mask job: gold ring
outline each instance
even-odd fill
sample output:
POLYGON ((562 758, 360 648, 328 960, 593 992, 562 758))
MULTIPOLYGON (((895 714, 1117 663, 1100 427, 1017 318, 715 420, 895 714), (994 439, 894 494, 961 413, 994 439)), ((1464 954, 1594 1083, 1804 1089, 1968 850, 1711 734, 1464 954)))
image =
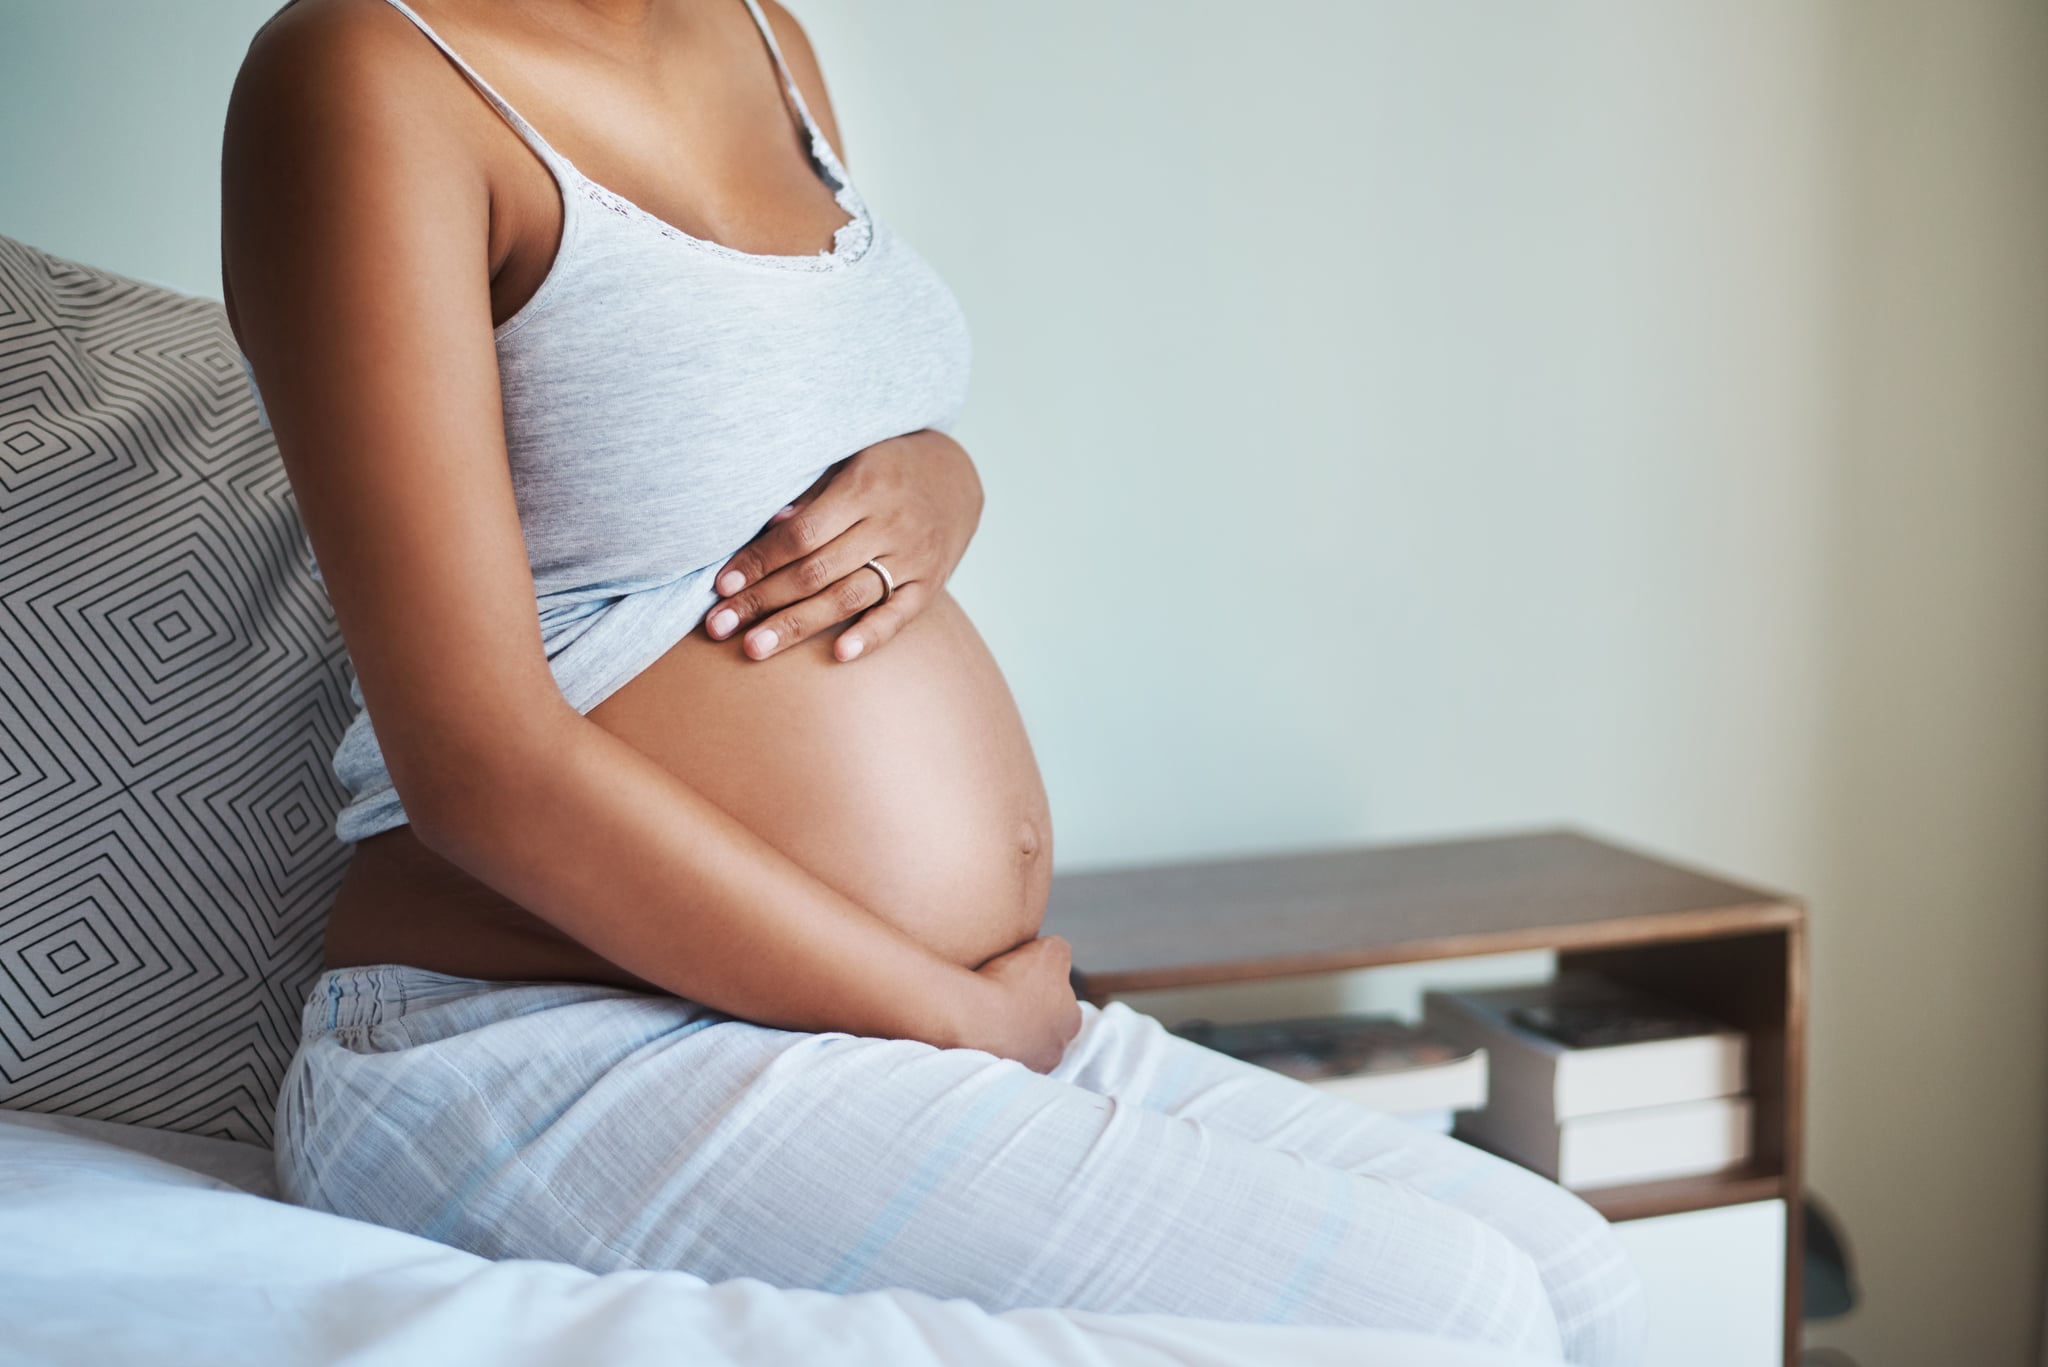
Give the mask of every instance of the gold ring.
POLYGON ((874 606, 879 606, 887 602, 892 595, 895 589, 893 578, 889 571, 876 559, 869 559, 864 566, 872 569, 880 575, 884 585, 883 595, 874 606))

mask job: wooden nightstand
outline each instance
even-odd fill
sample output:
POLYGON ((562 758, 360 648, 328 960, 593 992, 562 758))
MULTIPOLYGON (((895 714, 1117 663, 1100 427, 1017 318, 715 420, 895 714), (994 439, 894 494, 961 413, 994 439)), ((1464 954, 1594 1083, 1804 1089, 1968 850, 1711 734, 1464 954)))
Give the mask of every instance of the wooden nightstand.
POLYGON ((1586 1192, 1585 1197, 1617 1223, 1778 1200, 1784 1209, 1784 1362, 1796 1367, 1800 1326, 1802 1112, 1805 1047, 1805 907, 1798 898, 1726 880, 1574 831, 1560 830, 1415 844, 1351 847, 1056 875, 1043 930, 1065 936, 1074 948, 1076 993, 1100 1006, 1119 993, 1265 980, 1526 950, 1555 950, 1559 968, 1591 969, 1706 1012, 1749 1032, 1754 1158, 1737 1172, 1586 1192))

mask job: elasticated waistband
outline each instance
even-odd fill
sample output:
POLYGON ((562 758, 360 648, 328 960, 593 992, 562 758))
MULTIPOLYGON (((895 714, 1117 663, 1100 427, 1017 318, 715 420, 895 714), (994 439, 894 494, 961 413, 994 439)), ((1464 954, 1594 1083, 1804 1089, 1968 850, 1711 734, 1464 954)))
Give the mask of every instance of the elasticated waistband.
POLYGON ((380 964, 327 970, 313 985, 302 1018, 302 1038, 310 1039, 334 1029, 373 1026, 394 1020, 412 1010, 498 988, 504 984, 450 975, 401 964, 380 964))

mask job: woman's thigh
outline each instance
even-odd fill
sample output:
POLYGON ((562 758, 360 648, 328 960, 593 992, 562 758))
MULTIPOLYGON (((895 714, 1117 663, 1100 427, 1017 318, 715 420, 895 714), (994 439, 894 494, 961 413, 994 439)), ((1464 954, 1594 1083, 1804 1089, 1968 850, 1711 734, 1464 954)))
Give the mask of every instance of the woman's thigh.
POLYGON ((680 1268, 713 1282, 739 1277, 837 1292, 904 1287, 1000 1310, 1029 1305, 1415 1329, 1555 1354, 1559 1331, 1531 1258, 1489 1223, 1396 1179, 1315 1161, 1193 1116, 1171 1114, 1052 1075, 985 1053, 900 1040, 776 1030, 675 1000, 596 988, 502 986, 365 1027, 309 1030, 280 1103, 280 1171, 290 1198, 435 1237, 494 1257, 547 1256, 594 1268, 680 1268))
POLYGON ((1148 1014, 1114 1001, 1101 1010, 1083 1004, 1087 1025, 1064 1056, 1057 1074, 1090 1090, 1352 1173, 1383 1178, 1474 1215, 1507 1236, 1533 1258, 1555 1309, 1567 1357, 1582 1363, 1634 1363, 1641 1352, 1646 1313, 1638 1271, 1608 1222, 1579 1197, 1534 1172, 1446 1135, 1438 1134, 1179 1037, 1148 1014))

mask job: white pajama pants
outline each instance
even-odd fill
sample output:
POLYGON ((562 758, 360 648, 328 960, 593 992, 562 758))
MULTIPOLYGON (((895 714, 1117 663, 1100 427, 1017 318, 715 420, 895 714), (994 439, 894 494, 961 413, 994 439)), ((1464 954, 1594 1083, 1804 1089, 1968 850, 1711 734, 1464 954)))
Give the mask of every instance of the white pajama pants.
POLYGON ((713 1283, 737 1277, 841 1293, 901 1286, 998 1310, 1034 1306, 1420 1330, 1604 1365, 1637 1363, 1645 1326, 1637 1273, 1607 1223, 1580 1199, 1520 1166, 1180 1038, 1125 1004, 1082 1005, 1084 1026, 1050 1075, 976 1049, 763 1026, 684 999, 587 984, 484 982, 385 964, 328 972, 315 985, 277 1110, 278 1177, 288 1200, 437 1239, 491 1258, 550 1258, 591 1269, 678 1268, 713 1283))

